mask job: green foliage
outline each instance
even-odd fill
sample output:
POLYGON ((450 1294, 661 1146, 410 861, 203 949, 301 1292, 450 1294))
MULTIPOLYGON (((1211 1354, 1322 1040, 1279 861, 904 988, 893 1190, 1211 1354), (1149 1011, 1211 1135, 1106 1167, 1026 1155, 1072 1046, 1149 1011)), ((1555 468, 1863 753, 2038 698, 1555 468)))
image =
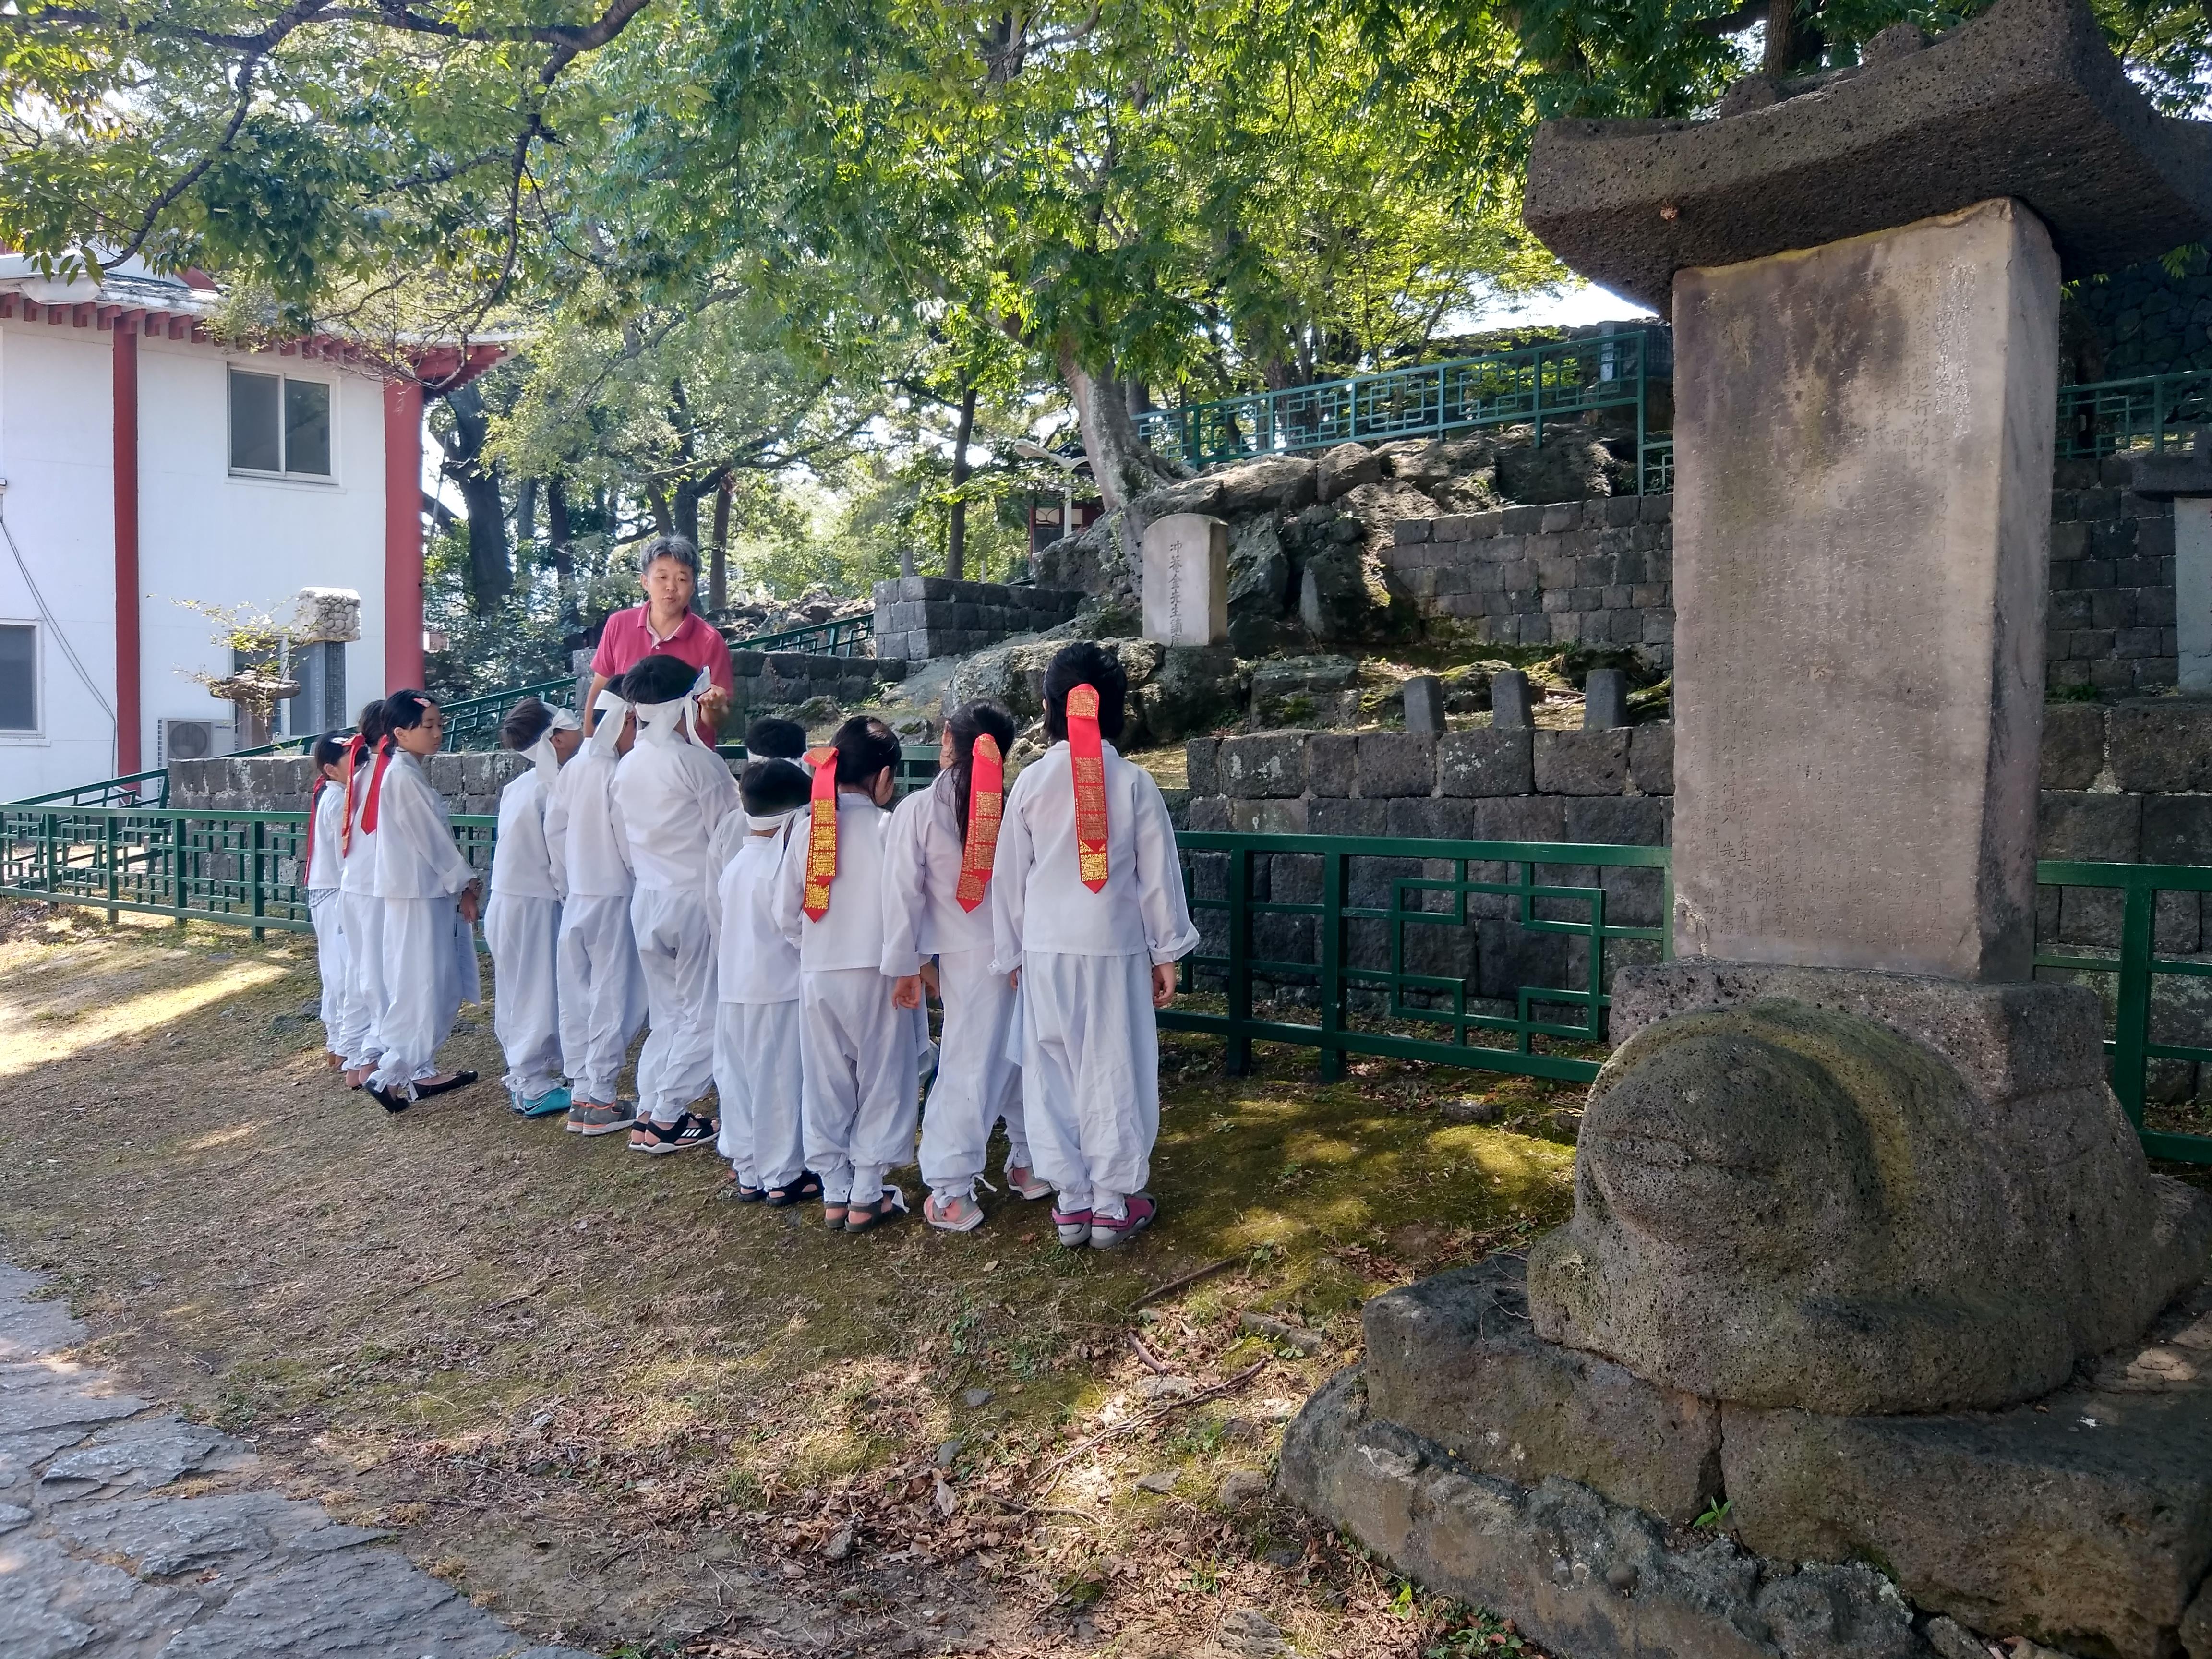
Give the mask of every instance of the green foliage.
POLYGON ((1720 1498, 1711 1502, 1706 1509, 1693 1522, 1692 1526, 1701 1528, 1720 1529, 1725 1527, 1732 1507, 1732 1499, 1720 1498))

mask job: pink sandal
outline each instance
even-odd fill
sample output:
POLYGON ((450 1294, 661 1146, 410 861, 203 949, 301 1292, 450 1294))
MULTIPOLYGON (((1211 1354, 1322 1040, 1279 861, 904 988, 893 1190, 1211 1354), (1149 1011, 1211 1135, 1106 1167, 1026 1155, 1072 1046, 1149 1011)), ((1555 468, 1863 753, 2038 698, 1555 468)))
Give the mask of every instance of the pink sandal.
POLYGON ((922 1216, 927 1224, 933 1229, 951 1233, 966 1233, 979 1228, 986 1218, 973 1195, 956 1195, 942 1204, 933 1193, 925 1199, 922 1216))

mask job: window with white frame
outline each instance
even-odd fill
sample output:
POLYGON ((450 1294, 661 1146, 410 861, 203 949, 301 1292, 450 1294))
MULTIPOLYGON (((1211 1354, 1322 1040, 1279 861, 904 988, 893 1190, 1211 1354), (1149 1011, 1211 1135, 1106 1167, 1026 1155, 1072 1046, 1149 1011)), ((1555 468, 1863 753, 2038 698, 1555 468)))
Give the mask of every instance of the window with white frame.
POLYGON ((0 623, 0 736, 33 733, 40 732, 38 684, 39 644, 35 623, 0 623))
POLYGON ((229 374, 229 409, 230 469, 234 472, 325 479, 331 477, 331 387, 327 382, 231 368, 229 374))

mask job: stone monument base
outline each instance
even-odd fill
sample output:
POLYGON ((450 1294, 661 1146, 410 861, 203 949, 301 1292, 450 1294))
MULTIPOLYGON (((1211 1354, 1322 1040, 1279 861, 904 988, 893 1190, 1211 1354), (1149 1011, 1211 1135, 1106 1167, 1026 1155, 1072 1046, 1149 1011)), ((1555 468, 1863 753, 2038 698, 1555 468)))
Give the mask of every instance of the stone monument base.
POLYGON ((1288 1494, 1431 1587, 1490 1607, 1571 1659, 1877 1658, 1972 1654, 1965 1630, 2122 1659, 2212 1658, 2212 1291, 2201 1289, 2164 1315, 2144 1342, 2109 1356, 2080 1384, 2006 1411, 1874 1418, 1745 1410, 1658 1388, 1599 1358, 1542 1341, 1529 1326, 1519 1261, 1499 1257, 1380 1297, 1366 1311, 1369 1358, 1317 1393, 1285 1437, 1281 1476, 1288 1494), (1726 1494, 1728 1538, 1690 1525, 1726 1494))

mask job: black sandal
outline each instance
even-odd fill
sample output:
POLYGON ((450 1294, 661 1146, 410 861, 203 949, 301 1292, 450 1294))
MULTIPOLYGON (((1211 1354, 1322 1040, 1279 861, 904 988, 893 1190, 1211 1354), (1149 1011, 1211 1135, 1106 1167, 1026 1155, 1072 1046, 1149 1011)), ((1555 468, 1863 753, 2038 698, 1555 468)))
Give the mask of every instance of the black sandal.
POLYGON ((820 1195, 823 1190, 820 1176, 811 1170, 805 1170, 798 1179, 786 1187, 767 1189, 764 1194, 764 1202, 771 1208, 788 1207, 820 1195))
POLYGON ((471 1070, 462 1070, 442 1082, 416 1084, 415 1097, 417 1101, 423 1100, 471 1086, 479 1081, 479 1073, 471 1070))
POLYGON ((362 1088, 379 1102, 388 1114, 396 1115, 406 1111, 414 1102, 407 1096, 398 1090, 363 1085, 362 1088))
POLYGON ((872 1203, 848 1205, 845 1229, 848 1233, 860 1233, 873 1230, 896 1217, 908 1214, 908 1208, 902 1189, 895 1186, 888 1186, 872 1203))
POLYGON ((766 1195, 764 1188, 755 1186, 749 1186, 733 1177, 718 1191, 717 1197, 741 1204, 752 1204, 763 1202, 766 1195))

